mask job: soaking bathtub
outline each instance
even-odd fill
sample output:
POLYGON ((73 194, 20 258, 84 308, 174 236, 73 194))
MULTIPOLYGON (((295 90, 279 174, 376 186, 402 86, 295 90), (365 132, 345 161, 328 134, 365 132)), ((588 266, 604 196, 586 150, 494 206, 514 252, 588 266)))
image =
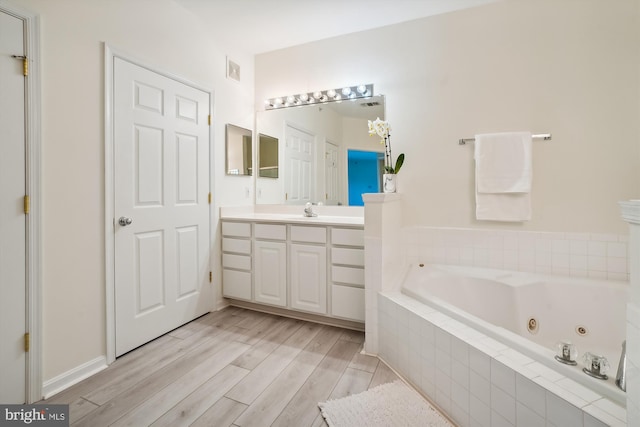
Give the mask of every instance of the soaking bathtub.
POLYGON ((447 315, 547 366, 599 393, 624 405, 624 395, 614 384, 621 348, 626 332, 626 307, 628 295, 628 283, 567 277, 460 266, 415 264, 409 267, 402 285, 402 293, 447 315), (607 380, 595 379, 582 372, 582 357, 585 352, 602 355, 608 359, 610 366, 607 380), (578 349, 577 366, 570 366, 559 363, 554 359, 559 341, 571 341, 578 349))

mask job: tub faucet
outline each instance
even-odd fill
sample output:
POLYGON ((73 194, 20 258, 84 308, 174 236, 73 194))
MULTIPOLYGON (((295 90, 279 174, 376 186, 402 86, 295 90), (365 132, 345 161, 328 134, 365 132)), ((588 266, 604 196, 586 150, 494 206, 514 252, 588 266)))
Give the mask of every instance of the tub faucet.
POLYGON ((313 208, 311 203, 309 202, 307 202, 305 206, 304 212, 304 216, 307 217, 317 217, 317 214, 313 212, 313 208))
POLYGON ((616 376, 616 385, 622 390, 626 392, 626 339, 622 344, 622 350, 616 376))
POLYGON ((583 355, 584 366, 583 372, 595 378, 606 380, 608 379, 607 373, 610 367, 609 363, 604 356, 593 354, 588 352, 583 355))

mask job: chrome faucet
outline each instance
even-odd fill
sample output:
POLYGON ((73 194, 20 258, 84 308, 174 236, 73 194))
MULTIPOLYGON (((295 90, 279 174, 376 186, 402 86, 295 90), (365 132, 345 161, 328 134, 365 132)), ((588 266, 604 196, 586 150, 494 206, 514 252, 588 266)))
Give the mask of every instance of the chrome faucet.
POLYGON ((606 380, 608 379, 607 373, 610 367, 609 363, 606 358, 606 357, 588 352, 583 355, 584 366, 583 372, 595 378, 606 380))
POLYGON ((622 344, 622 350, 616 376, 616 385, 622 390, 626 392, 626 339, 622 344))
POLYGON ((317 214, 313 212, 313 207, 311 203, 309 202, 307 202, 305 206, 304 212, 304 216, 307 217, 317 217, 317 214))

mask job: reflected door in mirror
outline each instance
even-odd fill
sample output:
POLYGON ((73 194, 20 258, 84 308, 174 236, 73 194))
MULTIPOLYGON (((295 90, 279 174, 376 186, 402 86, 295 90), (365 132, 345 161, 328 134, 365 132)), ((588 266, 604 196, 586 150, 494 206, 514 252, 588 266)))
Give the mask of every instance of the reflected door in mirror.
POLYGON ((332 143, 328 142, 325 145, 325 203, 329 205, 337 205, 341 204, 339 196, 339 181, 338 158, 338 146, 332 143))
POLYGON ((315 160, 315 136, 311 134, 291 126, 287 124, 285 135, 286 144, 285 154, 287 175, 285 181, 285 199, 287 204, 303 204, 314 201, 313 187, 312 187, 315 160))

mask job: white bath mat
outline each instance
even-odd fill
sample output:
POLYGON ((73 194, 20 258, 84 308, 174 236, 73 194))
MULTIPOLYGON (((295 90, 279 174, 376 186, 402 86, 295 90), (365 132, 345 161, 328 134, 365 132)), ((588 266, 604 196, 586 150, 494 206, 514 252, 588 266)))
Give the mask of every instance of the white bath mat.
POLYGON ((365 427, 420 426, 454 427, 453 425, 416 392, 401 381, 397 380, 395 382, 383 384, 364 392, 339 399, 318 403, 323 416, 330 427, 365 427))

